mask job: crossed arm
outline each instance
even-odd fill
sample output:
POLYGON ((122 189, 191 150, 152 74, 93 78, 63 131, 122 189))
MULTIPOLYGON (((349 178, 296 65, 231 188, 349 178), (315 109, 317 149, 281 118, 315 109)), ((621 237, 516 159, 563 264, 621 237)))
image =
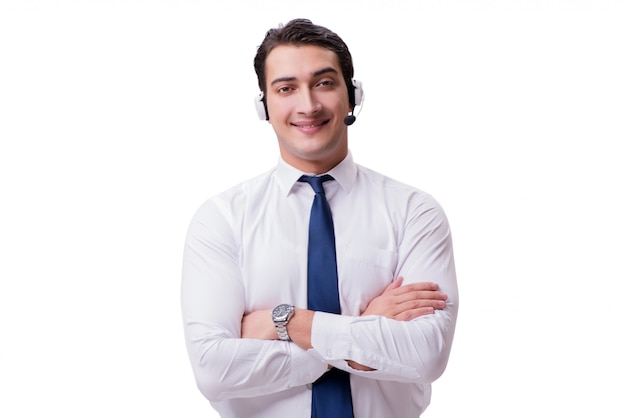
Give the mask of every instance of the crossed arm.
MULTIPOLYGON (((219 204, 211 202, 201 209, 192 222, 185 245, 181 299, 186 343, 197 384, 203 394, 211 401, 261 396, 314 382, 330 365, 359 374, 367 374, 370 379, 417 383, 431 383, 445 370, 454 331, 458 299, 451 240, 446 220, 435 204, 419 200, 411 205, 423 205, 406 223, 392 268, 399 277, 359 312, 355 310, 348 316, 298 309, 287 327, 292 343, 279 342, 269 309, 246 313, 246 281, 239 262, 239 244, 232 230, 231 222, 219 204), (439 283, 412 283, 417 277, 439 283)), ((271 285, 271 281, 255 281, 256 293, 264 290, 258 282, 271 285)), ((355 274, 371 274, 371 268, 363 266, 355 274)), ((269 305, 253 300, 247 306, 269 305)))
MULTIPOLYGON (((447 295, 440 291, 437 283, 429 282, 422 282, 412 283, 402 286, 403 278, 399 278, 388 285, 382 293, 371 301, 361 316, 372 315, 377 315, 396 320, 407 321, 425 315, 434 313, 435 309, 445 309, 447 295)), ((242 338, 252 338, 266 340, 277 340, 278 336, 271 318, 271 310, 260 310, 245 315, 242 321, 242 338)), ((311 342, 311 332, 315 311, 296 308, 295 314, 287 326, 288 333, 293 342, 305 350, 313 348, 311 342)), ((347 359, 348 364, 355 370, 372 371, 374 369, 347 359)))

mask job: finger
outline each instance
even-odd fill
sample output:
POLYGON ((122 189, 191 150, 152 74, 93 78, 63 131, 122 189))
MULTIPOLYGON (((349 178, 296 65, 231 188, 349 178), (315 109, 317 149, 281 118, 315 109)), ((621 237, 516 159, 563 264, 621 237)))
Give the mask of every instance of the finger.
POLYGON ((445 293, 433 291, 402 291, 398 290, 388 297, 392 297, 394 303, 401 304, 406 302, 417 301, 443 301, 447 300, 447 296, 445 293))
POLYGON ((395 306, 393 311, 398 312, 409 311, 414 309, 423 308, 444 309, 446 306, 446 302, 441 300, 411 300, 395 306))
POLYGON ((425 307, 404 311, 398 314, 394 318, 395 320, 404 321, 408 321, 422 316, 429 315, 434 313, 434 309, 431 307, 425 307))
POLYGON ((419 291, 437 291, 439 290, 439 286, 437 283, 433 282, 416 282, 412 283, 408 283, 403 286, 403 288, 412 289, 410 290, 419 291))
POLYGON ((441 300, 445 301, 448 297, 446 293, 441 292, 437 291, 415 291, 417 292, 412 292, 411 295, 413 295, 415 299, 432 300, 441 300))
POLYGON ((385 309, 376 312, 372 312, 369 314, 377 314, 394 319, 398 317, 415 317, 415 311, 420 314, 427 313, 431 313, 435 310, 440 310, 446 307, 445 301, 439 300, 420 300, 412 299, 400 302, 397 299, 392 302, 388 302, 385 309))
POLYGON ((410 284, 404 285, 393 290, 393 294, 396 295, 418 292, 439 292, 438 285, 435 283, 412 283, 410 284))

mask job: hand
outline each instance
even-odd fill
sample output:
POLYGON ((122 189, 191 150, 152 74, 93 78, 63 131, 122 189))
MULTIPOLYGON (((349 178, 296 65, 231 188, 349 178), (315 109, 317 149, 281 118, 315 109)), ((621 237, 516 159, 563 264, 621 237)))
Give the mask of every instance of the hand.
POLYGON ((347 360, 347 364, 353 369, 361 371, 372 371, 377 370, 370 367, 362 365, 352 360, 347 360))
POLYGON ((438 284, 430 282, 423 282, 413 283, 402 286, 403 276, 399 278, 387 286, 383 292, 369 303, 362 315, 378 315, 397 320, 406 321, 425 315, 434 313, 434 309, 441 309, 445 308, 445 302, 447 295, 439 290, 438 284))
MULTIPOLYGON (((399 278, 387 286, 383 292, 369 303, 366 309, 361 315, 379 315, 392 319, 406 321, 425 315, 434 313, 434 309, 441 309, 445 308, 445 302, 447 295, 439 290, 438 284, 430 282, 422 282, 414 283, 402 286, 403 276, 399 278)), ((358 363, 352 360, 347 360, 348 365, 355 370, 364 371, 372 371, 376 369, 358 363)))
POLYGON ((261 310, 252 312, 244 316, 242 320, 241 333, 241 338, 250 338, 266 340, 275 340, 279 339, 271 315, 271 310, 261 310))

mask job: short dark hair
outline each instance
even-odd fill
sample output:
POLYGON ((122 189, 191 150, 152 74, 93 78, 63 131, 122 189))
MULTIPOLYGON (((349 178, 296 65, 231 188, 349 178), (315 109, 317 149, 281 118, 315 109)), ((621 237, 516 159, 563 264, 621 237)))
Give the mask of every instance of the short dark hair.
POLYGON ((254 67, 257 75, 259 87, 263 93, 266 93, 266 78, 265 65, 267 57, 274 48, 281 45, 312 45, 321 47, 332 51, 337 55, 345 82, 348 90, 348 96, 350 105, 353 109, 355 105, 355 93, 352 79, 354 75, 354 71, 352 57, 348 48, 344 41, 335 33, 324 27, 313 24, 309 19, 295 19, 282 26, 268 30, 262 43, 258 48, 254 61, 254 67))

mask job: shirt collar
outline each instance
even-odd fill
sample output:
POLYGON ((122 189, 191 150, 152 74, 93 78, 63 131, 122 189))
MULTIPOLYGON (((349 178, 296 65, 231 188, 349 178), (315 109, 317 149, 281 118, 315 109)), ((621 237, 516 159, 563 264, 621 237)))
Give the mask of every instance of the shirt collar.
MULTIPOLYGON (((350 150, 344 160, 327 172, 321 174, 330 174, 337 182, 341 188, 346 193, 350 191, 356 179, 357 173, 357 167, 353 160, 350 150)), ((282 191, 283 195, 288 196, 291 192, 294 186, 302 175, 310 175, 310 173, 305 173, 298 169, 286 163, 281 157, 278 162, 275 172, 276 180, 279 186, 282 191)))

